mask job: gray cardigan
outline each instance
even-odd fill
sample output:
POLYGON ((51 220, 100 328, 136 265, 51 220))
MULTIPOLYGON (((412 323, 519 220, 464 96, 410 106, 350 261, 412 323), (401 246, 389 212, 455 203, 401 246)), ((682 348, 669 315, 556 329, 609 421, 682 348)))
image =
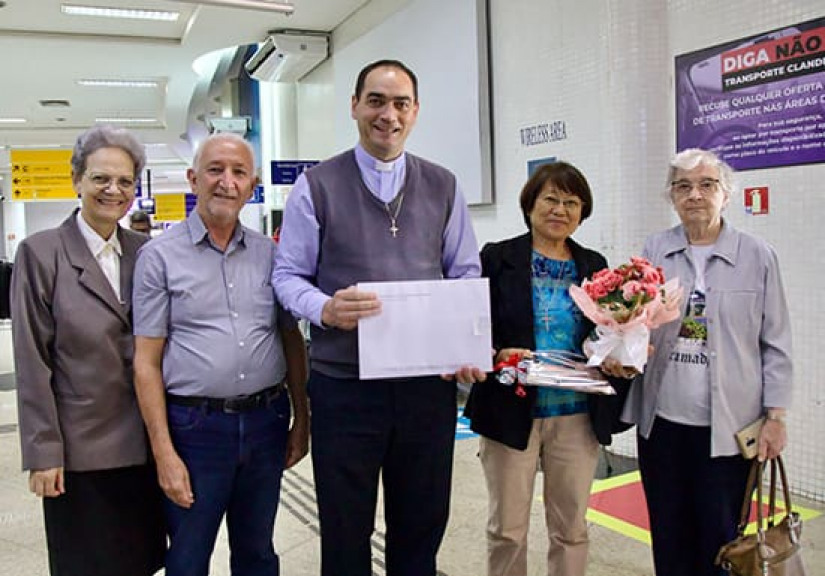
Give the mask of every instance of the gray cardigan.
MULTIPOLYGON (((723 220, 722 229, 706 267, 706 315, 708 319, 708 351, 711 393, 711 457, 738 454, 734 433, 762 414, 768 407, 789 408, 791 401, 792 383, 791 334, 789 314, 776 255, 773 249, 763 240, 737 230, 723 220)), ((658 395, 670 352, 678 336, 680 321, 674 321, 653 331, 650 338, 655 350, 643 374, 634 380, 622 416, 623 420, 637 424, 639 432, 645 438, 649 437, 656 414, 658 395)), ((684 228, 680 225, 647 238, 643 253, 652 263, 663 267, 666 279, 678 277, 687 295, 694 284, 694 270, 684 228)))

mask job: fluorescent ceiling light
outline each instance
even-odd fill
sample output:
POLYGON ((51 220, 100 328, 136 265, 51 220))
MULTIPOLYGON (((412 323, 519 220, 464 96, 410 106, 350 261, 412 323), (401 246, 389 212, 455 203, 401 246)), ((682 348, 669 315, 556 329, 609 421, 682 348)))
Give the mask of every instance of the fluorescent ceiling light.
POLYGON ((136 88, 156 88, 159 83, 155 80, 136 80, 114 79, 83 79, 76 81, 79 85, 91 87, 113 87, 136 88))
POLYGON ((176 0, 179 2, 185 2, 203 4, 225 7, 230 7, 245 8, 266 11, 278 12, 291 15, 294 11, 294 5, 290 2, 270 0, 176 0))
POLYGON ((8 124, 17 123, 25 123, 28 121, 24 118, 14 117, 0 117, 0 123, 10 123, 8 124))
POLYGON ((100 123, 117 123, 140 124, 157 123, 160 121, 156 118, 144 117, 99 117, 94 120, 100 123))
POLYGON ((135 9, 125 9, 117 8, 62 4, 60 9, 64 14, 78 16, 87 16, 132 19, 150 20, 174 22, 178 20, 180 13, 178 12, 155 10, 135 9))

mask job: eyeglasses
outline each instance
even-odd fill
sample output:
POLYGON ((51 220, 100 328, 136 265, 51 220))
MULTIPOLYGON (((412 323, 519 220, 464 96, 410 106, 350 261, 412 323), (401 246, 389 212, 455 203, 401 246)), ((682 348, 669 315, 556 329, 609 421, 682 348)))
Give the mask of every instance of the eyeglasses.
POLYGON ((682 197, 688 196, 695 187, 702 196, 710 196, 718 191, 720 180, 711 178, 705 178, 697 182, 693 182, 686 179, 671 181, 671 191, 675 196, 682 197))
POLYGON ((544 196, 539 198, 551 208, 555 209, 562 206, 567 212, 573 212, 579 210, 582 206, 582 202, 576 199, 569 199, 563 200, 553 196, 544 196))
POLYGON ((136 178, 125 176, 116 177, 101 173, 93 173, 89 174, 84 174, 99 192, 108 189, 114 181, 119 190, 122 192, 130 192, 134 190, 136 186, 136 178))

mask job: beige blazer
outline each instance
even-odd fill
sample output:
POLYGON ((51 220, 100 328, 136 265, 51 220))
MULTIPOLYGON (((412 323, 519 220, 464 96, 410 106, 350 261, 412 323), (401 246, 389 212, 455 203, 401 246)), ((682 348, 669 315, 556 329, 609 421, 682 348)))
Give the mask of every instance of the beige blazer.
POLYGON ((16 370, 19 422, 23 470, 39 470, 62 466, 71 471, 109 469, 146 463, 147 442, 133 387, 133 344, 131 314, 132 277, 137 250, 148 237, 118 227, 117 232, 123 251, 120 264, 121 303, 88 247, 77 225, 75 212, 58 227, 35 234, 19 244, 13 269, 11 293, 12 329, 16 370))

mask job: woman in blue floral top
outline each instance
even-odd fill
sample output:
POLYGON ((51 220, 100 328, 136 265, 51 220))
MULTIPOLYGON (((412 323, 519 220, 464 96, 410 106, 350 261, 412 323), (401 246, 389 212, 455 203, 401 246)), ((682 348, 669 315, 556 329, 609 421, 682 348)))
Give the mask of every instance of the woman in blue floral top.
MULTIPOLYGON (((585 576, 589 540, 585 516, 590 489, 597 462, 599 443, 609 444, 613 432, 619 431, 617 415, 624 395, 609 397, 557 389, 526 387, 526 395, 519 395, 516 388, 491 379, 474 385, 465 411, 473 430, 480 434, 480 456, 489 493, 489 514, 487 526, 489 576, 522 576, 527 573, 527 536, 534 484, 538 467, 543 471, 545 516, 549 541, 548 573, 560 576, 585 576)), ((593 327, 574 304, 567 289, 608 265, 604 256, 579 245, 569 237, 592 212, 593 202, 590 187, 581 172, 565 161, 541 166, 523 187, 519 201, 529 233, 485 246, 481 253, 483 276, 490 279, 493 339, 497 362, 530 354, 532 350, 563 350, 580 353, 582 342, 593 327)), ((627 381, 612 380, 621 392, 626 392, 627 381)))

